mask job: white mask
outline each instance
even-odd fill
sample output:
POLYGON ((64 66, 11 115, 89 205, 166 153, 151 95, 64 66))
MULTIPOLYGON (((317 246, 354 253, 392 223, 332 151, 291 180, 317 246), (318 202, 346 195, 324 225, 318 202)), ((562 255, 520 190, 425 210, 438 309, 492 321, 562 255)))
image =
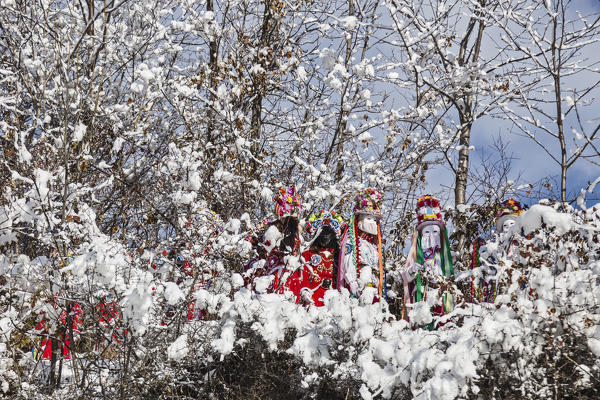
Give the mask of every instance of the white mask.
POLYGON ((515 226, 515 221, 512 219, 508 219, 503 223, 502 228, 502 233, 506 233, 514 224, 515 226))
POLYGON ((421 234, 421 245, 423 249, 435 248, 436 246, 440 247, 441 245, 440 237, 441 237, 440 233, 441 231, 439 225, 427 225, 422 229, 421 234))
POLYGON ((377 223, 376 219, 371 216, 367 215, 360 215, 359 218, 357 225, 360 230, 369 234, 373 235, 377 235, 378 233, 377 223))

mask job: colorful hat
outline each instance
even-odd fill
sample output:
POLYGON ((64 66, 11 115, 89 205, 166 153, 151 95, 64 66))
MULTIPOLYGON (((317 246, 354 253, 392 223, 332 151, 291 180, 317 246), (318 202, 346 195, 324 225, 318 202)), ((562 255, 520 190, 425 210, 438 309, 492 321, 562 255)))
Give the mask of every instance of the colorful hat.
POLYGON ((381 213, 381 206, 383 195, 377 189, 373 188, 367 188, 364 193, 358 194, 355 199, 356 203, 354 209, 354 214, 364 214, 372 216, 378 219, 382 219, 384 217, 381 213))
POLYGON ((502 232, 502 228, 504 223, 508 220, 514 220, 525 211, 521 203, 511 198, 506 200, 501 204, 500 208, 496 214, 496 232, 502 232))
POLYGON ((431 195, 425 195, 417 198, 417 206, 416 210, 417 214, 417 229, 419 232, 423 228, 428 225, 436 224, 442 227, 445 225, 443 221, 441 211, 440 204, 439 200, 435 197, 431 195))
POLYGON ((275 206, 275 213, 278 217, 295 216, 299 216, 302 209, 301 199, 300 195, 296 194, 294 186, 289 186, 285 188, 283 187, 279 187, 279 192, 275 198, 276 203, 275 206))
POLYGON ((342 216, 334 211, 329 211, 323 210, 318 213, 311 216, 306 223, 306 229, 308 233, 312 236, 316 234, 320 227, 324 225, 328 225, 333 228, 339 238, 345 224, 342 216))

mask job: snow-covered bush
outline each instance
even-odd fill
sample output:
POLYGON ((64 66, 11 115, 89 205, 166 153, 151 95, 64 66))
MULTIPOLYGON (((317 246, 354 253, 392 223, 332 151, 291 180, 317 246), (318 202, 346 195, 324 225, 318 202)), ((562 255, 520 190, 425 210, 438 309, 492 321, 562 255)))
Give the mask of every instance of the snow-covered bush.
MULTIPOLYGON (((482 256, 499 275, 499 291, 495 304, 468 304, 457 292, 455 312, 440 319, 424 303, 408 310, 411 323, 402 320, 401 279, 406 241, 414 228, 413 199, 425 186, 431 166, 468 154, 469 145, 454 143, 479 119, 507 106, 520 89, 512 87, 518 80, 495 82, 515 61, 505 49, 481 62, 456 59, 477 24, 503 25, 508 16, 526 16, 531 0, 508 5, 457 0, 421 7, 419 2, 257 1, 253 0, 37 1, 0 0, 0 371, 0 398, 199 398, 244 397, 273 398, 339 398, 594 397, 599 376, 600 334, 598 308, 600 207, 555 208, 547 203, 532 206, 508 236, 489 241, 482 256), (250 242, 255 222, 270 217, 277 187, 294 183, 304 202, 304 217, 320 209, 348 212, 356 192, 373 185, 385 193, 383 208, 388 301, 370 305, 371 292, 356 300, 344 292, 329 292, 323 308, 305 308, 284 295, 254 293, 244 286, 243 265, 257 255, 250 242), (431 320, 438 328, 432 331, 421 329, 431 320), (467 26, 465 41, 454 35, 467 26)), ((470 242, 490 226, 494 209, 490 203, 445 210, 452 223, 458 286, 469 283, 470 242)))
MULTIPOLYGON (((597 353, 600 316, 600 299, 598 259, 598 233, 597 214, 579 212, 561 213, 546 205, 535 205, 525 213, 513 230, 527 232, 527 236, 506 237, 494 247, 491 243, 484 254, 498 269, 500 277, 499 292, 494 304, 463 304, 443 319, 447 322, 433 331, 424 330, 414 323, 410 325, 389 312, 385 303, 370 304, 362 299, 350 299, 346 293, 328 292, 324 307, 307 309, 276 294, 258 295, 243 288, 234 293, 232 298, 215 298, 202 290, 196 294, 207 304, 216 304, 220 322, 211 346, 214 354, 211 368, 219 371, 224 361, 228 369, 248 374, 248 363, 259 366, 263 361, 248 359, 248 354, 275 362, 283 370, 302 361, 293 374, 286 374, 287 389, 292 390, 294 385, 317 388, 323 383, 339 398, 348 393, 365 398, 380 395, 384 398, 417 398, 454 399, 480 395, 488 398, 592 397, 598 393, 595 384, 600 375, 597 353), (295 359, 272 359, 276 353, 294 355, 295 359), (574 253, 567 266, 564 259, 570 252, 574 253), (507 253, 503 244, 513 244, 511 252, 507 253), (339 386, 336 382, 353 382, 350 386, 339 386)), ((416 321, 417 315, 411 311, 410 316, 416 321)), ((317 389, 311 389, 312 396, 317 394, 317 389)), ((419 316, 423 324, 429 321, 419 316)))

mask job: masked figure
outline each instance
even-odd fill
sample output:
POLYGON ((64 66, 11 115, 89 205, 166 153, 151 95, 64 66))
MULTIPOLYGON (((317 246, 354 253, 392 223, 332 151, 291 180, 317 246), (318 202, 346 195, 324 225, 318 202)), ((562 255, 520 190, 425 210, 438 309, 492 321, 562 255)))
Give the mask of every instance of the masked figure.
POLYGON ((261 233, 256 245, 258 256, 247 263, 245 267, 246 283, 251 285, 255 291, 269 293, 273 292, 282 293, 285 288, 285 283, 289 275, 287 268, 286 256, 297 256, 301 242, 300 235, 299 216, 302 210, 301 199, 293 187, 281 187, 276 197, 275 215, 279 218, 267 224, 266 229, 261 233), (256 278, 264 276, 273 276, 271 283, 265 288, 256 285, 256 278))
POLYGON ((368 188, 364 193, 357 196, 354 211, 342 240, 340 253, 338 281, 338 288, 345 287, 349 289, 351 294, 358 297, 366 287, 373 287, 377 289, 377 296, 376 301, 383 296, 384 280, 381 231, 380 222, 383 218, 381 211, 382 194, 376 189, 368 188))
POLYGON ((311 216, 306 224, 306 230, 312 237, 310 244, 310 249, 302 253, 301 257, 302 267, 293 273, 288 280, 288 287, 296 296, 297 302, 309 305, 322 306, 324 293, 328 290, 337 288, 337 275, 339 250, 338 239, 344 226, 342 216, 332 211, 323 211, 311 216))
MULTIPOLYGON (((471 284, 471 302, 482 302, 493 303, 497 294, 498 278, 498 272, 495 266, 496 260, 492 257, 488 257, 485 240, 477 238, 473 245, 473 252, 471 265, 471 269, 473 273, 471 284)), ((516 222, 518 218, 525 210, 520 203, 513 199, 508 199, 501 204, 496 215, 496 235, 492 240, 500 243, 504 243, 505 247, 504 251, 508 254, 512 253, 518 244, 513 243, 511 228, 516 222)))
MULTIPOLYGON (((499 210, 496 214, 496 233, 499 240, 504 241, 512 235, 511 228, 516 222, 519 216, 525 211, 521 203, 511 198, 503 202, 499 210)), ((510 246, 506 250, 509 254, 511 251, 510 246)))
POLYGON ((442 218, 439 200, 431 195, 426 195, 419 198, 417 202, 417 215, 418 221, 415 234, 413 233, 411 249, 403 275, 405 301, 416 302, 426 300, 428 289, 436 288, 441 291, 441 304, 434 305, 434 313, 439 316, 451 311, 453 307, 452 295, 445 290, 449 280, 453 279, 454 272, 447 231, 442 218))

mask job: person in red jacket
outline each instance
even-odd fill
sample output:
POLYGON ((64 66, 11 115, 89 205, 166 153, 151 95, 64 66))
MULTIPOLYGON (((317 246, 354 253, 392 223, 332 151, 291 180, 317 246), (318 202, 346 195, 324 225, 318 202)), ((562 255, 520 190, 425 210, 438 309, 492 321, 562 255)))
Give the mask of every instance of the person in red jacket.
POLYGON ((336 289, 339 251, 338 239, 340 235, 343 224, 342 218, 334 212, 322 211, 318 214, 312 216, 306 224, 306 228, 309 234, 313 235, 309 250, 302 253, 300 261, 304 264, 290 276, 287 286, 296 296, 297 302, 309 305, 324 306, 323 298, 327 290, 336 289))

